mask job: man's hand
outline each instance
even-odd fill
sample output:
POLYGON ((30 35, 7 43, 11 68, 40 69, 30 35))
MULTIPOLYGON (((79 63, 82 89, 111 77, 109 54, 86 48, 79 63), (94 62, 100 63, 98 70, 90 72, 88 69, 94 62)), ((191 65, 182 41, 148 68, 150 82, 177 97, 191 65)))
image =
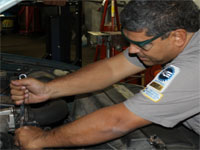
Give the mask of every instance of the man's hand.
POLYGON ((41 137, 44 137, 46 131, 43 131, 42 129, 35 127, 27 126, 23 126, 25 127, 20 128, 15 131, 15 145, 18 146, 23 149, 35 149, 39 150, 43 148, 41 145, 42 144, 41 137))
POLYGON ((37 103, 45 101, 49 98, 48 91, 46 84, 35 79, 31 78, 26 78, 26 79, 11 81, 10 85, 11 91, 11 98, 15 103, 15 104, 19 105, 23 103, 23 102, 28 103, 37 103))
POLYGON ((66 5, 67 0, 43 0, 43 3, 47 5, 51 5, 64 6, 66 5))

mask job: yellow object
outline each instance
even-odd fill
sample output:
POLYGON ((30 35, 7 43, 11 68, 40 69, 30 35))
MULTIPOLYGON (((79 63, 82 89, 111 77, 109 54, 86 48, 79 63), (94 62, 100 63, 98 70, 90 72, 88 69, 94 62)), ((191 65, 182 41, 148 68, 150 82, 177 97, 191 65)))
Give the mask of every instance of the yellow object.
POLYGON ((2 21, 2 28, 12 28, 14 25, 14 21, 11 19, 6 19, 2 21))
POLYGON ((112 0, 111 5, 111 17, 115 17, 115 2, 116 1, 112 0))

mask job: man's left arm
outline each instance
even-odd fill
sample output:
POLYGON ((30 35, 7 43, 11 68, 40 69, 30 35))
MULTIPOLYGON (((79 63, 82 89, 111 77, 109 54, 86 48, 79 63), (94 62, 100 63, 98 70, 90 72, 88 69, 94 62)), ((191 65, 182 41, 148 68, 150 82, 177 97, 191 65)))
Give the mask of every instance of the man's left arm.
POLYGON ((21 128, 16 131, 16 143, 24 148, 34 148, 55 147, 66 147, 83 146, 92 145, 104 142, 113 139, 117 138, 126 134, 129 132, 146 125, 151 124, 151 122, 144 119, 136 115, 127 109, 125 105, 122 103, 112 106, 103 108, 85 116, 73 122, 54 129, 49 131, 44 131, 38 128, 34 127, 25 127, 21 128))

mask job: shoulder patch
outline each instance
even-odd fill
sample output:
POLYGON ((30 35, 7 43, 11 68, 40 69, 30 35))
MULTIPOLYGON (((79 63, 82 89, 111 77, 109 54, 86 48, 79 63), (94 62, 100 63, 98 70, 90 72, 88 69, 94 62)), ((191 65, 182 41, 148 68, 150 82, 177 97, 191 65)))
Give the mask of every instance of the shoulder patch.
POLYGON ((163 70, 149 83, 145 89, 141 91, 144 96, 150 99, 155 102, 158 102, 163 96, 162 92, 164 92, 166 88, 170 85, 174 78, 179 74, 180 70, 181 69, 173 65, 171 65, 169 66, 163 70))
POLYGON ((162 93, 171 83, 174 79, 179 73, 180 72, 180 68, 177 67, 173 65, 171 65, 169 66, 160 72, 147 86, 149 86, 157 90, 162 93))

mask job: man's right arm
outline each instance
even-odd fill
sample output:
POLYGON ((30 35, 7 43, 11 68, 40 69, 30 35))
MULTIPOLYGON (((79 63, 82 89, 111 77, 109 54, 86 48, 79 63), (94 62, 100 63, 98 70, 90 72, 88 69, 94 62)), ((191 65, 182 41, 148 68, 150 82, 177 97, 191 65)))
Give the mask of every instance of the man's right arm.
POLYGON ((111 85, 129 76, 137 73, 142 71, 143 69, 134 65, 127 60, 123 54, 124 53, 122 53, 108 59, 101 60, 92 64, 87 65, 87 66, 82 68, 76 72, 52 81, 47 84, 51 98, 55 98, 63 96, 79 94, 91 92, 99 90, 111 85))
POLYGON ((11 82, 11 92, 13 100, 18 101, 17 104, 22 103, 23 99, 29 97, 29 103, 36 102, 40 102, 48 99, 59 98, 57 97, 67 96, 85 93, 96 91, 102 89, 115 83, 129 76, 137 73, 142 71, 144 69, 134 65, 127 60, 125 56, 122 53, 108 59, 104 59, 94 63, 82 68, 75 72, 65 76, 58 78, 47 83, 40 83, 31 79, 25 79, 18 81, 11 82), (23 87, 24 91, 30 91, 26 94, 19 90, 23 87))

